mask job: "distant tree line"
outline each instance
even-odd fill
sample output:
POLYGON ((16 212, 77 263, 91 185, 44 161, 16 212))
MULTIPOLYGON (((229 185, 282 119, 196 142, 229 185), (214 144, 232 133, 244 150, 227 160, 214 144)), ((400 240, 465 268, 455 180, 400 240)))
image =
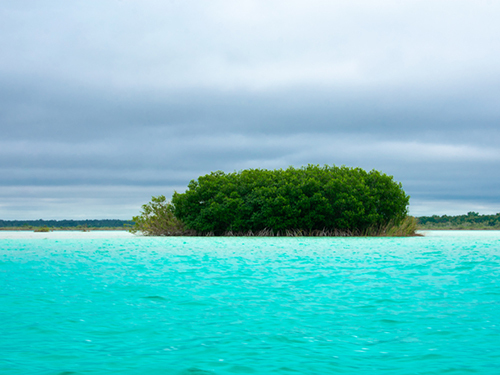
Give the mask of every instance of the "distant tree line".
POLYGON ((424 229, 500 229, 500 212, 493 215, 481 215, 477 212, 469 212, 465 215, 450 216, 446 215, 438 216, 439 215, 417 217, 417 221, 419 228, 424 229))
POLYGON ((0 228, 37 228, 41 227, 54 228, 122 228, 130 226, 134 224, 134 222, 129 220, 117 220, 113 219, 93 220, 44 220, 40 219, 38 220, 0 220, 0 228))

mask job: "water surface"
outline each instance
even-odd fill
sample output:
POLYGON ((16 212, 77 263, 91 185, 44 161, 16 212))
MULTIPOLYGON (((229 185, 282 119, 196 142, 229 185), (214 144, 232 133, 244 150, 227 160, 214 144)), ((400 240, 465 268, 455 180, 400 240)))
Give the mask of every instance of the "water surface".
POLYGON ((425 237, 399 238, 167 238, 136 237, 124 232, 0 232, 0 374, 366 374, 500 374, 500 231, 427 231, 425 237))

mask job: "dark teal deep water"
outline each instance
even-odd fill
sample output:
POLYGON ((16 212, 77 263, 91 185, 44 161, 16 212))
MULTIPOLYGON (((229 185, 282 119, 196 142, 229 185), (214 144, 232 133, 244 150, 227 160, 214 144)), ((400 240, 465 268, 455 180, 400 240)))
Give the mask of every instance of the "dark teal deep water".
POLYGON ((142 238, 123 233, 28 233, 2 232, 0 236, 0 374, 373 374, 500 374, 500 232, 432 232, 420 238, 142 238))

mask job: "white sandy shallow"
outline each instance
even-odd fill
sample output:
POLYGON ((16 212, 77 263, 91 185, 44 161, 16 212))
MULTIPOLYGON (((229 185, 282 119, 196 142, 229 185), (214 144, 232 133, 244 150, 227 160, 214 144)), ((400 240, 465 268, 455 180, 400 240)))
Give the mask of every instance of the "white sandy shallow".
POLYGON ((45 232, 23 231, 0 231, 0 239, 41 239, 45 238, 50 239, 102 239, 100 238, 111 239, 128 238, 139 237, 136 235, 132 234, 127 231, 104 231, 94 230, 89 232, 79 231, 59 231, 45 232))
MULTIPOLYGON (((62 231, 44 232, 22 231, 0 231, 0 239, 58 239, 116 239, 147 238, 137 234, 132 234, 127 231, 104 231, 94 230, 89 232, 77 231, 62 231)), ((473 238, 500 238, 500 230, 421 230, 416 232, 423 235, 426 237, 455 237, 462 238, 466 237, 473 238)))
POLYGON ((426 237, 455 237, 462 238, 466 237, 475 238, 481 237, 482 238, 500 238, 500 230, 418 230, 417 233, 421 234, 426 237))

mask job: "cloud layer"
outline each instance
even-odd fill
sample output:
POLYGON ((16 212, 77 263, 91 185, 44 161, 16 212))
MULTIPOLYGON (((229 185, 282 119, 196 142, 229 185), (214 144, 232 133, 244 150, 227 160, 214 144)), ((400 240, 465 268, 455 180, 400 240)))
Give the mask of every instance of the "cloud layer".
POLYGON ((152 196, 184 189, 189 180, 214 170, 232 171, 247 168, 283 168, 308 164, 340 164, 378 169, 394 176, 411 196, 411 212, 417 215, 463 213, 473 209, 485 213, 500 211, 498 164, 500 157, 500 38, 500 26, 496 19, 500 6, 494 2, 448 1, 247 1, 146 1, 119 0, 90 3, 86 1, 6 2, 0 11, 0 215, 2 219, 75 218, 130 218, 152 196))

